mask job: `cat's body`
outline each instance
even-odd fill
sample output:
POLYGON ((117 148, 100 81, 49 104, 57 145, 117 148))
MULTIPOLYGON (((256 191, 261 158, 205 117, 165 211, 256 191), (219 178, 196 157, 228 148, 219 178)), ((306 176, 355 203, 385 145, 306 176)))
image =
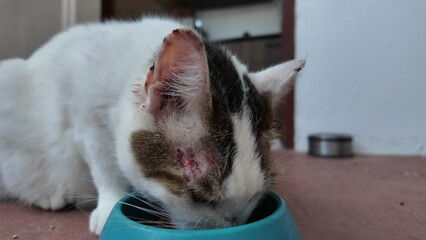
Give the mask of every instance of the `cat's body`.
MULTIPOLYGON (((157 199, 170 208, 179 208, 184 216, 189 209, 196 209, 185 218, 173 219, 173 215, 181 214, 175 209, 171 217, 178 227, 191 227, 190 217, 210 214, 208 207, 196 205, 215 200, 228 207, 233 206, 235 215, 240 214, 253 196, 267 189, 267 167, 261 165, 263 155, 259 154, 260 137, 253 138, 252 111, 244 112, 242 103, 234 117, 229 107, 219 112, 215 106, 215 95, 236 93, 207 93, 216 91, 213 82, 214 74, 219 74, 224 64, 211 63, 226 58, 235 66, 231 75, 249 92, 263 87, 274 88, 270 95, 280 95, 274 92, 284 84, 257 84, 245 86, 241 79, 248 78, 245 67, 228 54, 208 45, 204 46, 190 30, 172 31, 184 27, 177 22, 159 19, 146 19, 134 22, 114 22, 75 27, 57 36, 33 54, 28 60, 15 59, 0 61, 0 198, 12 198, 47 209, 57 210, 68 204, 83 202, 95 194, 99 194, 98 206, 91 215, 90 224, 91 231, 99 233, 114 203, 129 190, 130 185, 150 196, 157 199), (194 79, 180 86, 194 90, 169 96, 170 86, 162 87, 171 79, 180 79, 175 76, 162 79, 163 75, 171 74, 169 69, 176 69, 168 60, 185 57, 185 66, 178 65, 179 74, 196 65, 187 76, 194 79), (231 115, 221 122, 230 128, 218 127, 214 131, 229 136, 224 138, 220 136, 211 137, 213 125, 207 119, 215 119, 225 114, 231 115), (241 196, 240 203, 227 203, 227 194, 235 198, 241 196), (156 158, 171 159, 173 155, 177 160, 164 161, 156 158), (200 79, 205 79, 204 85, 197 85, 200 79), (230 166, 225 166, 228 159, 232 160, 230 166), (207 200, 204 188, 209 188, 207 200), (187 94, 188 99, 178 94, 187 94), (191 192, 186 192, 186 188, 191 188, 191 192), (150 66, 155 62, 155 68, 150 66)), ((228 212, 221 212, 221 207, 215 210, 219 215, 205 222, 207 226, 227 226, 225 218, 235 222, 235 216, 230 217, 228 212)), ((291 66, 280 67, 288 71, 281 82, 293 78, 304 62, 293 62, 291 66)), ((227 100, 224 104, 232 105, 234 100, 227 100)), ((266 146, 263 150, 266 159, 268 150, 266 146)), ((269 111, 258 110, 261 115, 269 111)), ((270 70, 262 75, 272 75, 270 70)), ((173 91, 179 91, 176 86, 172 86, 173 91)))

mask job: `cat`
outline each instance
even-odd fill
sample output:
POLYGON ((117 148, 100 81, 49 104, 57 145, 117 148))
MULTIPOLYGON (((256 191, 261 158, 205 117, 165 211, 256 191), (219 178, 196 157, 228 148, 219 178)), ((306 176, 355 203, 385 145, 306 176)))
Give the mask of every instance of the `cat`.
POLYGON ((171 221, 177 228, 188 229, 228 227, 242 223, 263 193, 271 188, 274 174, 271 164, 269 140, 273 134, 273 113, 280 99, 304 65, 304 60, 293 60, 253 73, 225 48, 203 41, 196 32, 172 19, 150 17, 131 22, 118 22, 96 23, 74 27, 57 35, 27 59, 12 59, 0 61, 0 199, 13 199, 48 210, 58 210, 67 205, 88 201, 92 195, 97 196, 97 205, 90 216, 89 229, 99 235, 114 204, 131 189, 136 189, 149 198, 157 200, 169 212, 171 221))

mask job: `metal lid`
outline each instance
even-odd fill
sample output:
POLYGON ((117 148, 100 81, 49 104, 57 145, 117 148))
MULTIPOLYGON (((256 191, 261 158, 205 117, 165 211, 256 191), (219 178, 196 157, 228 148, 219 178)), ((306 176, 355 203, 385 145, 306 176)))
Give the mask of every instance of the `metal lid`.
POLYGON ((309 135, 309 140, 317 140, 334 141, 352 141, 352 136, 348 134, 332 133, 315 133, 317 134, 313 134, 309 135))

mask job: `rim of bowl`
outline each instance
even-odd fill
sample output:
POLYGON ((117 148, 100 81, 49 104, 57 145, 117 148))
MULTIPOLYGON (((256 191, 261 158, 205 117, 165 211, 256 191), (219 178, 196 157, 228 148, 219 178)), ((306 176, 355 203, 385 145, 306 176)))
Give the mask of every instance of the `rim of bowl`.
MULTIPOLYGON (((265 225, 269 222, 280 217, 279 214, 284 213, 284 215, 287 210, 286 204, 284 201, 278 194, 272 191, 269 191, 264 194, 268 195, 273 198, 277 202, 277 206, 274 212, 266 217, 251 223, 230 227, 213 229, 171 229, 152 226, 136 222, 125 215, 122 211, 123 204, 119 203, 117 207, 120 214, 117 215, 130 221, 132 226, 136 226, 145 230, 159 232, 174 234, 206 234, 207 231, 209 234, 218 233, 222 233, 239 231, 243 231, 247 229, 250 229, 265 225)), ((121 201, 126 202, 135 196, 127 195, 121 201)), ((131 194, 134 195, 134 193, 131 194)))

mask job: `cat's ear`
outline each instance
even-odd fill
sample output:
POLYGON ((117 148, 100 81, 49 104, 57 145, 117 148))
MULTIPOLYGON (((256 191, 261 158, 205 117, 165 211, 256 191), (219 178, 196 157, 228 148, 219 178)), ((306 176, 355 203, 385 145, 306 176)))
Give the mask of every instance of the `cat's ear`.
POLYGON ((252 82, 260 93, 265 96, 271 98, 273 105, 285 94, 290 87, 293 81, 297 76, 299 71, 303 68, 305 64, 305 60, 292 60, 285 62, 255 73, 249 73, 248 75, 252 82))
POLYGON ((200 103, 210 103, 209 86, 209 73, 205 48, 199 36, 194 32, 188 29, 176 29, 163 40, 163 43, 154 65, 150 68, 145 86, 145 90, 150 99, 150 104, 149 109, 153 114, 158 113, 165 109, 165 111, 188 110, 201 111, 200 108, 207 107, 200 103))

